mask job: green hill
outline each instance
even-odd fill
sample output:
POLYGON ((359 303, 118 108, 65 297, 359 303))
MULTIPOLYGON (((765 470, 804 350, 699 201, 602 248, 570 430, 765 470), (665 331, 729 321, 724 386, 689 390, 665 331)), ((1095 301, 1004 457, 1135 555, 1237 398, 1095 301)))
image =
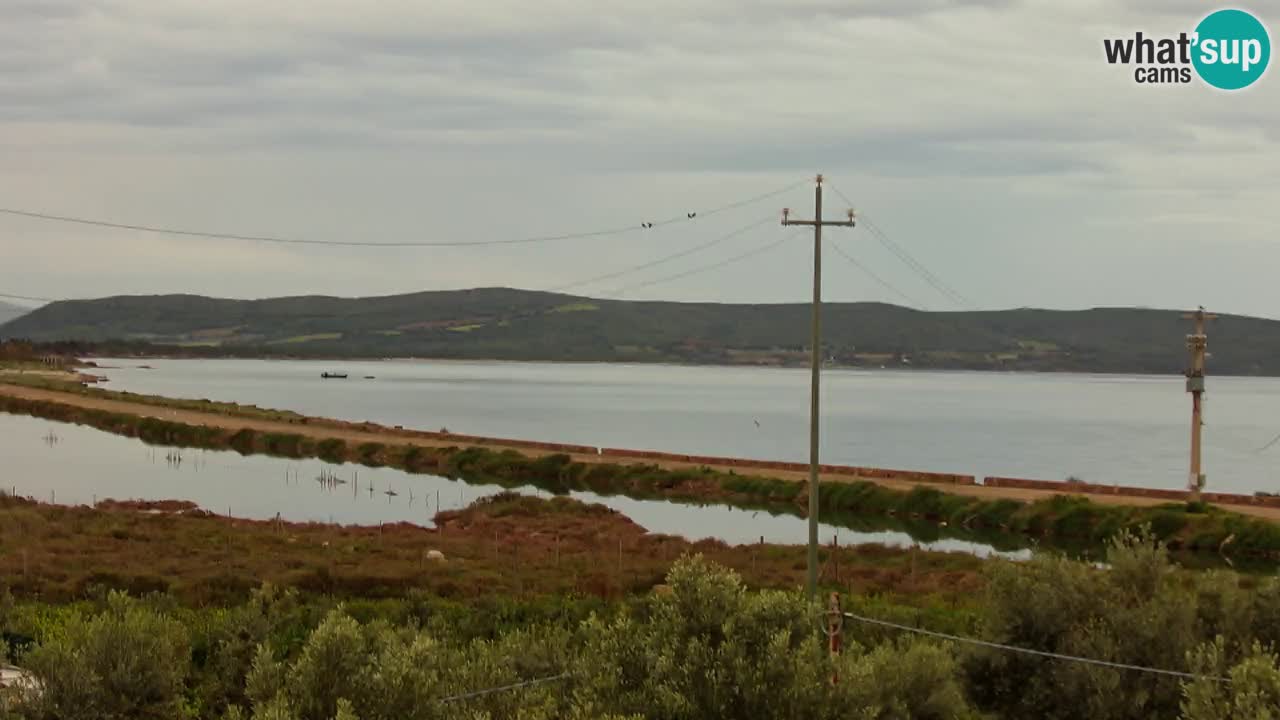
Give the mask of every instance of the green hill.
MULTIPOLYGON (((97 343, 99 352, 158 351, 194 355, 486 358, 521 360, 642 361, 803 365, 808 344, 809 308, 805 303, 759 305, 620 301, 497 288, 352 299, 315 296, 246 301, 183 295, 118 297, 53 303, 1 326, 0 337, 97 343)), ((967 312, 924 312, 878 303, 835 303, 825 306, 824 341, 830 361, 842 365, 1160 373, 1180 373, 1185 364, 1185 336, 1190 326, 1179 311, 1109 308, 1078 311, 1018 310, 967 312)), ((1211 369, 1214 373, 1280 375, 1280 321, 1226 315, 1210 326, 1211 369)))

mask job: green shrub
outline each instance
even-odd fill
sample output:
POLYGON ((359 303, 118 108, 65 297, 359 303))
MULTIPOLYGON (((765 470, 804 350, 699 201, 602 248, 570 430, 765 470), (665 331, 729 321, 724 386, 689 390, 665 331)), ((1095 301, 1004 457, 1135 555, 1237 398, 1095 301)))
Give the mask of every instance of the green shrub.
POLYGON ((319 442, 316 446, 316 451, 320 458, 330 462, 342 462, 346 457, 346 444, 342 439, 336 438, 329 438, 319 442))
POLYGON ((252 454, 256 450, 257 434, 253 429, 247 428, 243 428, 235 433, 229 438, 228 443, 231 447, 241 454, 246 455, 252 454))
POLYGON ((113 593, 104 612, 91 618, 73 616, 59 634, 27 654, 26 662, 42 687, 32 701, 33 717, 50 720, 91 720, 137 718, 166 718, 179 716, 180 695, 189 665, 188 641, 185 629, 177 622, 140 605, 122 594, 113 593))
POLYGON ((383 465, 381 457, 387 447, 383 443, 373 442, 367 442, 357 446, 357 458, 361 463, 375 467, 383 465))

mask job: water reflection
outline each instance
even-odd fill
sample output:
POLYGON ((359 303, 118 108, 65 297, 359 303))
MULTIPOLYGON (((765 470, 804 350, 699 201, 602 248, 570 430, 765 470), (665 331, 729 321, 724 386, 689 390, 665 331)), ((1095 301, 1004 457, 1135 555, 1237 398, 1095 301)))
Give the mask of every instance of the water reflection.
MULTIPOLYGON (((396 469, 260 456, 243 456, 233 452, 147 446, 141 442, 84 427, 56 424, 28 417, 0 414, 0 450, 5 458, 9 492, 67 504, 92 504, 104 499, 189 500, 207 510, 244 518, 371 525, 404 521, 430 527, 437 511, 461 509, 478 499, 505 490, 497 485, 474 484, 431 475, 409 474, 396 469)), ((807 541, 807 522, 800 517, 714 505, 694 505, 574 492, 570 497, 616 509, 651 532, 678 535, 692 540, 717 539, 732 544, 759 542, 801 544, 807 541)), ((990 544, 945 538, 920 543, 908 531, 858 530, 823 523, 819 532, 823 542, 870 543, 960 551, 985 556, 997 552, 990 544)), ((547 492, 531 487, 516 488, 517 493, 548 496, 547 492)), ((1024 558, 1028 551, 1001 553, 1024 558)))

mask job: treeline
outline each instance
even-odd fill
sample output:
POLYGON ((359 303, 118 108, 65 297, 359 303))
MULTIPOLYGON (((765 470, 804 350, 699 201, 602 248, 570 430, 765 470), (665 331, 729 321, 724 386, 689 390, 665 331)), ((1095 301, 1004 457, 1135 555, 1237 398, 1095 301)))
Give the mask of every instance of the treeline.
MULTIPOLYGON (((827 652, 826 616, 793 591, 748 591, 734 573, 692 557, 678 561, 655 594, 620 605, 593 608, 573 598, 547 599, 538 606, 469 609, 423 598, 341 604, 264 586, 246 605, 217 609, 185 609, 163 595, 135 599, 116 593, 72 607, 0 602, 0 624, 13 658, 34 675, 35 682, 0 699, 0 717, 9 720, 90 720, 134 718, 293 720, 403 720, 460 718, 719 720, 723 718, 869 720, 1087 717, 1096 720, 1267 718, 1280 715, 1280 669, 1272 649, 1280 639, 1280 581, 1252 580, 1227 572, 1192 574, 1172 567, 1164 549, 1150 540, 1128 535, 1112 545, 1106 569, 1044 555, 1024 564, 992 562, 978 621, 963 628, 945 618, 931 618, 927 628, 1015 647, 1111 663, 1094 664, 922 637, 845 619, 843 651, 834 658, 827 652)), ((919 624, 911 608, 853 597, 845 605, 899 624, 919 624)))
POLYGON ((17 362, 32 362, 37 360, 43 355, 43 345, 25 340, 12 339, 0 341, 0 361, 17 362))
POLYGON ((190 359, 275 357, 281 358, 306 357, 304 354, 272 352, 268 348, 253 346, 233 346, 227 347, 205 346, 181 346, 130 340, 91 341, 71 340, 49 341, 35 341, 24 338, 10 338, 0 342, 0 359, 26 360, 48 355, 72 358, 82 358, 90 356, 123 357, 166 357, 190 359), (12 357, 4 356, 7 351, 12 357))

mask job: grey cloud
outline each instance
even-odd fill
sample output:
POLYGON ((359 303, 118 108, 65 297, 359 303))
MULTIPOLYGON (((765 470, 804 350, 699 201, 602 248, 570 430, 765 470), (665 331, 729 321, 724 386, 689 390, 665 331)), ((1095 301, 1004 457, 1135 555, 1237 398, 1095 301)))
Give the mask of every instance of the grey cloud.
POLYGON ((796 0, 781 3, 767 1, 761 2, 747 2, 743 5, 755 11, 766 10, 775 16, 799 17, 814 16, 848 19, 871 18, 908 18, 959 10, 980 9, 1004 10, 1018 4, 1021 0, 796 0))
POLYGON ((63 20, 80 16, 86 11, 85 4, 79 0, 5 0, 0 6, 0 12, 10 23, 25 24, 34 21, 40 21, 63 20))
MULTIPOLYGON (((1227 97, 1196 87, 1138 88, 1100 58, 1100 31, 1173 25, 1200 12, 1181 0, 1133 0, 1085 5, 1044 0, 671 0, 560 0, 362 4, 314 0, 295 16, 292 4, 226 0, 0 0, 0 144, 0 192, 17 205, 130 219, 287 230, 290 235, 330 237, 346 213, 379 220, 378 237, 505 235, 612 225, 658 208, 733 200, 821 170, 861 181, 868 209, 899 231, 924 260, 981 303, 1076 305, 1090 259, 1070 255, 1068 240, 1104 247, 1132 236, 1134 219, 1195 213, 1196 229, 1161 221, 1158 234, 1175 258, 1193 258, 1212 219, 1256 215, 1259 223, 1280 222, 1261 187, 1280 157, 1276 77, 1248 94, 1227 97), (988 278, 981 257, 1008 257, 1011 250, 1053 253, 1053 272, 1035 270, 1033 261, 1015 277, 988 278), (959 206, 985 209, 963 254, 932 239, 953 229, 936 219, 959 206), (513 185, 496 214, 485 201, 493 185, 513 185), (1088 208, 1091 224, 1074 218, 1075 208, 1088 208)), ((310 293, 336 270, 361 264, 349 292, 577 279, 581 266, 644 261, 646 247, 564 246, 474 254, 339 255, 236 247, 237 258, 263 258, 241 294, 310 293)), ((22 260, 40 272, 0 267, 0 288, 40 295, 58 280, 59 257, 100 239, 89 231, 61 229, 22 260)), ((153 265, 180 264, 189 290, 225 287, 202 268, 221 248, 206 244, 138 244, 153 265)), ((1185 290, 1120 257, 1114 275, 1138 280, 1090 288, 1119 302, 1145 292, 1148 304, 1178 304, 1185 290)), ((721 286, 712 276, 652 289, 656 296, 748 299, 743 287, 773 287, 766 262, 721 286)), ((79 278, 100 291, 152 290, 127 255, 86 262, 79 278)), ((1238 303, 1280 302, 1276 292, 1222 286, 1238 303)), ((1253 242, 1239 223, 1222 223, 1221 242, 1253 242)), ((1280 264, 1280 252, 1262 249, 1255 265, 1280 264)), ((722 230, 712 225, 689 229, 689 239, 722 230)), ((0 218, 0 234, 30 227, 0 218)))
POLYGON ((1171 16, 1176 15, 1186 16, 1188 23, 1188 31, 1193 28, 1194 23, 1210 12, 1221 7, 1227 7, 1231 5, 1211 5, 1202 0, 1121 0, 1116 4, 1137 13, 1171 16))

